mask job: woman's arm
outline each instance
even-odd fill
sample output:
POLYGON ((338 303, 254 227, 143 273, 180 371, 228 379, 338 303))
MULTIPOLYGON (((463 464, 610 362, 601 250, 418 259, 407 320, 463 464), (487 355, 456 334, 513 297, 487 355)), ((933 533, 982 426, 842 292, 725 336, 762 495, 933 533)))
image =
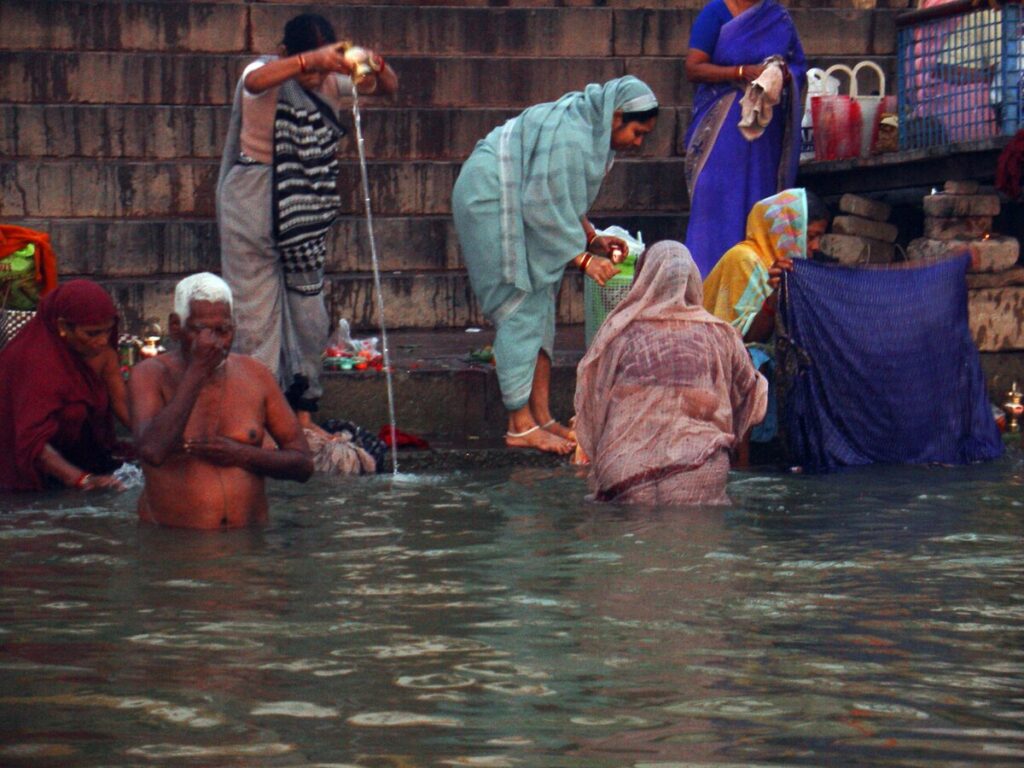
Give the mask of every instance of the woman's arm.
MULTIPOLYGON (((272 60, 252 70, 245 76, 244 87, 249 93, 258 94, 277 86, 290 79, 309 72, 352 74, 352 66, 345 57, 346 43, 333 43, 314 50, 272 60)), ((393 69, 375 51, 367 50, 368 58, 376 70, 375 76, 364 79, 358 87, 361 94, 378 94, 387 95, 397 92, 399 79, 393 69)))
POLYGON ((759 77, 765 68, 762 64, 722 65, 711 63, 711 56, 702 50, 692 48, 688 51, 685 63, 685 73, 688 80, 692 82, 715 83, 732 81, 751 82, 759 77))
POLYGON ((103 363, 101 376, 106 384, 112 410, 117 419, 126 427, 130 427, 130 420, 127 397, 127 388, 120 367, 120 362, 116 351, 111 349, 102 353, 103 363))
POLYGON ((47 443, 36 460, 37 468, 45 474, 55 478, 66 487, 82 490, 88 490, 108 488, 123 490, 123 485, 111 475, 95 475, 84 471, 67 460, 55 449, 47 443))
POLYGON ((344 74, 351 74, 351 67, 344 57, 345 43, 332 43, 316 49, 298 54, 274 59, 250 71, 245 77, 244 86, 249 93, 256 94, 261 93, 299 75, 309 72, 340 72, 344 74))
POLYGON ((365 78, 356 85, 360 95, 392 95, 398 91, 398 78, 396 73, 384 60, 380 55, 370 51, 370 56, 375 68, 375 76, 365 78))
POLYGON ((771 290, 743 336, 743 341, 747 343, 764 342, 768 341, 774 332, 778 298, 777 289, 784 271, 793 271, 793 261, 786 257, 780 257, 770 266, 768 283, 771 290))

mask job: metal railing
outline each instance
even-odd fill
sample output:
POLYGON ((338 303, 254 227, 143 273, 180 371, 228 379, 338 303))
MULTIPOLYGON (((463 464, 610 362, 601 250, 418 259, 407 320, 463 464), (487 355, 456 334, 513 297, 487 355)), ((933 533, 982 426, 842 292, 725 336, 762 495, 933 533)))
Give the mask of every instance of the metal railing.
POLYGON ((1022 106, 1021 80, 1022 70, 1022 0, 992 3, 988 0, 960 0, 942 5, 901 14, 897 19, 898 39, 897 91, 898 99, 900 150, 911 150, 1014 134, 1021 126, 1022 106))

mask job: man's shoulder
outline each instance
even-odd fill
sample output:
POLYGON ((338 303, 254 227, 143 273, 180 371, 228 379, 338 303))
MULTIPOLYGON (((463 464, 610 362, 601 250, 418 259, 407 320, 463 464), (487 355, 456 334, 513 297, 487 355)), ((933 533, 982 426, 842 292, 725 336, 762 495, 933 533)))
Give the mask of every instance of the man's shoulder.
POLYGON ((249 381, 263 383, 269 383, 276 386, 276 382, 272 373, 265 363, 252 356, 240 353, 230 353, 229 362, 234 370, 235 374, 243 376, 249 381))
POLYGON ((163 377, 169 374, 175 367, 175 362, 172 358, 172 353, 154 356, 141 361, 132 367, 132 378, 140 375, 151 378, 163 377))

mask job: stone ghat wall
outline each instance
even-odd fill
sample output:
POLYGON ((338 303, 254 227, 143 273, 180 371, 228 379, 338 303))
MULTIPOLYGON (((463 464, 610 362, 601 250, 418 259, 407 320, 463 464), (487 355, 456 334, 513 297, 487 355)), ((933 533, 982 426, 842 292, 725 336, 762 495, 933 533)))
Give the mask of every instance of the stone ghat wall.
MULTIPOLYGON (((684 235, 688 203, 681 169, 692 90, 681 69, 692 21, 704 3, 673 0, 460 1, 369 4, 348 0, 317 6, 299 2, 6 0, 0 3, 0 220, 50 232, 65 275, 92 275, 115 293, 131 329, 148 316, 165 317, 170 307, 170 289, 180 276, 202 269, 218 270, 219 260, 213 205, 213 187, 236 77, 254 55, 275 50, 285 20, 309 8, 328 16, 341 36, 381 49, 401 77, 402 92, 391 101, 369 105, 363 117, 374 213, 389 325, 410 328, 450 328, 483 322, 468 285, 450 219, 450 191, 461 163, 481 136, 521 109, 591 83, 631 72, 651 83, 664 107, 657 131, 640 156, 622 157, 608 179, 594 211, 597 223, 617 223, 642 233, 647 241, 684 235)), ((871 58, 893 73, 896 16, 907 2, 793 2, 788 3, 813 66, 871 58)), ((341 179, 346 213, 335 229, 330 257, 328 295, 332 310, 359 328, 377 324, 355 146, 345 146, 341 179)), ((562 322, 582 322, 581 278, 572 275, 562 292, 558 314, 562 322)))

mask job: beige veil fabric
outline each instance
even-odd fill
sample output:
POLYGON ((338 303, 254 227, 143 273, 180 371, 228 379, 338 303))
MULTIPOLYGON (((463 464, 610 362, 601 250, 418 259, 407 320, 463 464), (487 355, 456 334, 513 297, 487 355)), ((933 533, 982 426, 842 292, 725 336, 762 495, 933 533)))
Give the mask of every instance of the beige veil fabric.
POLYGON ((662 241, 646 250, 641 271, 627 297, 607 316, 578 368, 575 401, 577 438, 582 449, 591 460, 590 486, 597 498, 624 500, 643 497, 643 487, 672 480, 672 499, 658 493, 659 503, 725 502, 723 473, 697 472, 709 459, 721 463, 720 453, 732 447, 749 428, 765 417, 768 383, 755 369, 736 329, 702 309, 702 281, 690 253, 680 242, 662 241), (698 486, 707 477, 721 488, 690 487, 677 476, 688 471, 698 486))

